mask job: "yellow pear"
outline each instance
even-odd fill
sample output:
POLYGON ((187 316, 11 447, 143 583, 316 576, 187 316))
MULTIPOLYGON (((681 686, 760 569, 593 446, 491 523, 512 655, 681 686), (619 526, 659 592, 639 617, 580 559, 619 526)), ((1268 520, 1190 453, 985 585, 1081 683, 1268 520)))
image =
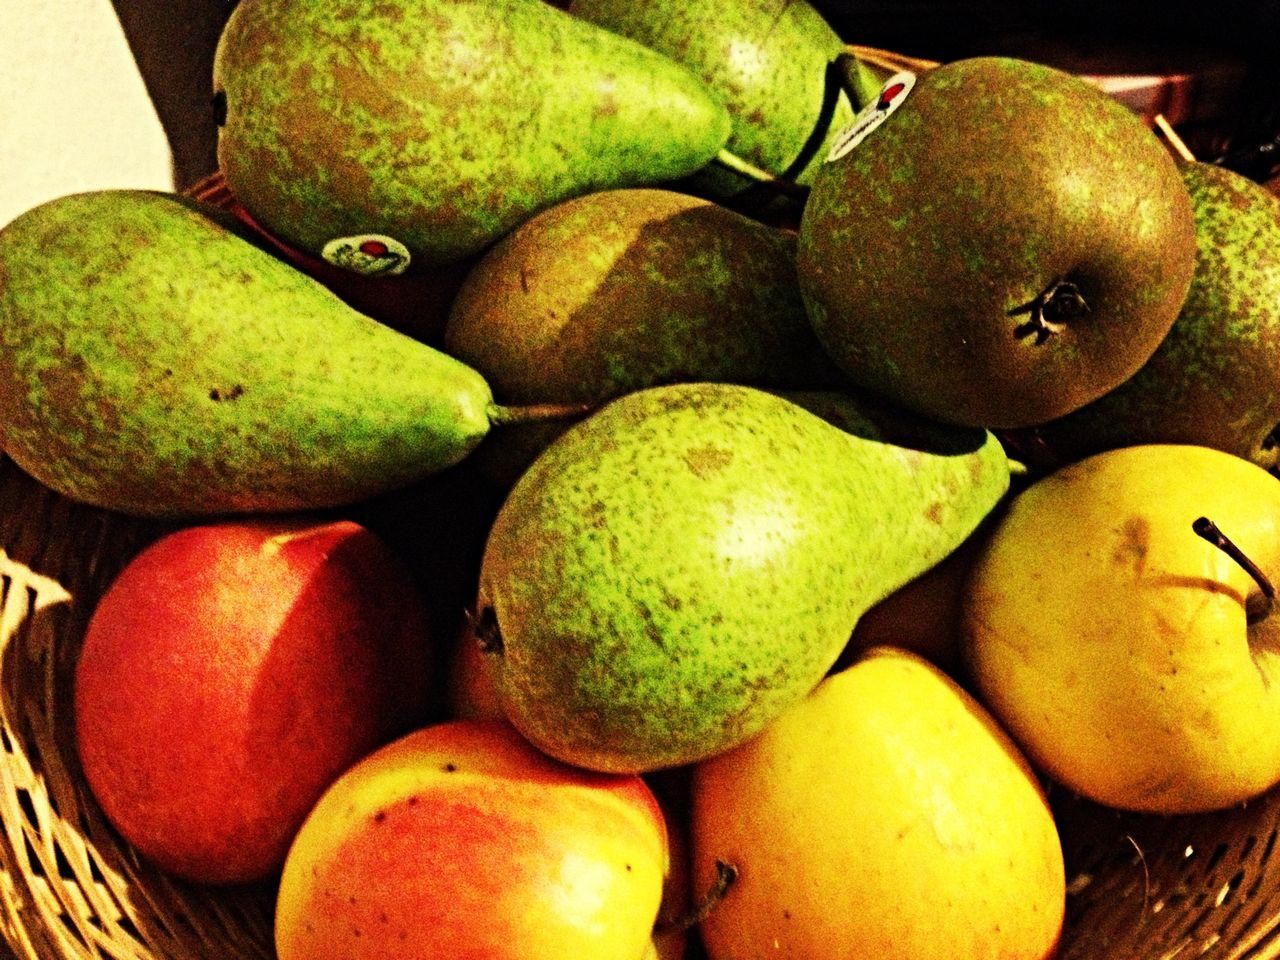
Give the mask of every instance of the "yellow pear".
POLYGON ((711 960, 900 960, 1041 960, 1051 955, 1061 932, 1065 906, 1064 864, 1059 835, 1037 779, 1013 743, 974 699, 925 659, 904 650, 880 646, 826 679, 806 698, 745 744, 694 766, 692 828, 696 890, 711 889, 724 863, 737 874, 701 924, 711 960))
POLYGON ((974 566, 963 602, 962 647, 977 693, 1043 772, 1097 803, 1141 812, 1188 813, 1227 807, 1262 792, 1280 779, 1280 618, 1248 566, 1280 572, 1280 480, 1249 461, 1213 449, 1183 445, 1142 445, 1096 454, 1040 479, 1015 497, 974 566), (1195 528, 1212 531, 1210 520, 1228 542, 1209 543, 1195 528))

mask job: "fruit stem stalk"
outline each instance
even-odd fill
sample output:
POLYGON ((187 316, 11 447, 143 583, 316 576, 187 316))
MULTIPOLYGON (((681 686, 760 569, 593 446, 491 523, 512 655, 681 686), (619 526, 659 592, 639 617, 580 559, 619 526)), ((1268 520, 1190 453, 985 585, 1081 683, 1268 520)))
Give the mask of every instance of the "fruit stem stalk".
POLYGON ((787 196, 802 199, 807 197, 808 189, 790 180, 779 177, 722 147, 714 159, 716 163, 787 196))
POLYGON ((734 865, 718 858, 715 862, 716 875, 710 888, 700 901, 691 908, 688 912, 670 919, 660 921, 655 927, 655 933, 662 934, 670 932, 687 930, 702 922, 723 898, 732 884, 737 880, 738 870, 734 865))
POLYGON ((571 420, 583 418, 595 409, 596 403, 567 403, 545 403, 510 406, 499 404, 490 404, 487 411, 489 421, 494 427, 536 422, 571 420))
POLYGON ((1250 575, 1261 590, 1266 602, 1265 608, 1250 617, 1251 621, 1260 620, 1269 613, 1275 598, 1275 589, 1271 582, 1257 566, 1236 544, 1226 537, 1212 520, 1202 516, 1193 521, 1192 528, 1196 534, 1224 552, 1250 575))

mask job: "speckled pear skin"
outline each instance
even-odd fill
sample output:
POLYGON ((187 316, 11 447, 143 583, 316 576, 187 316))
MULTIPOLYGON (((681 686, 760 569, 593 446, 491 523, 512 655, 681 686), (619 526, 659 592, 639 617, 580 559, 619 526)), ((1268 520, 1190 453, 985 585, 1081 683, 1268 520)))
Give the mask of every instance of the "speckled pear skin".
POLYGON ((664 189, 618 189, 572 199, 540 213, 503 238, 471 270, 453 302, 443 339, 445 350, 483 372, 501 402, 600 401, 638 388, 676 381, 720 381, 796 389, 833 387, 845 382, 810 329, 794 268, 796 234, 758 221, 706 199, 664 189))
POLYGON ((1187 294, 1195 262, 1195 232, 1190 200, 1171 154, 1136 114, 1083 79, 1043 65, 1006 57, 976 57, 925 71, 897 109, 861 143, 819 169, 801 219, 797 266, 811 321, 829 353, 854 382, 925 415, 956 423, 993 428, 1023 427, 1060 417, 1119 385, 1149 358, 1170 328, 1187 294), (1031 302, 1062 279, 1076 285, 1088 309, 1043 339, 1027 331, 1031 302))
POLYGON ((243 226, 230 215, 160 191, 107 190, 62 196, 23 213, 0 232, 0 446, 26 473, 72 499, 134 515, 181 518, 234 513, 306 509, 347 503, 396 487, 459 462, 488 433, 491 393, 483 377, 457 360, 357 313, 318 283, 246 239, 243 226))
POLYGON ((1014 438, 1014 442, 1041 466, 1060 465, 1109 448, 1149 443, 1193 444, 1217 448, 1275 471, 1279 451, 1273 435, 1280 420, 1280 199, 1255 181, 1223 167, 1201 162, 1181 166, 1195 212, 1198 251, 1195 271, 1186 302, 1168 334, 1151 358, 1127 382, 1080 410, 1014 438))
MULTIPOLYGON (((532 217, 498 242, 472 268, 454 300, 444 332, 444 350, 482 373, 501 403, 598 402, 633 390, 670 382, 712 381, 791 389, 831 388, 845 383, 809 327, 795 272, 795 235, 704 199, 662 188, 604 190, 564 202, 532 217)), ((566 424, 532 423, 506 427, 476 454, 488 473, 507 486, 566 424)))
POLYGON ((498 699, 510 720, 543 751, 572 763, 604 771, 644 771, 687 764, 739 744, 808 692, 836 660, 862 611, 945 556, 981 521, 1008 489, 1009 467, 1001 447, 987 431, 971 431, 939 453, 880 440, 875 418, 846 410, 842 423, 861 427, 862 434, 849 433, 781 396, 737 384, 676 384, 638 390, 608 404, 554 441, 521 478, 498 513, 484 552, 476 616, 492 652, 498 699))
POLYGON ((563 199, 600 189, 666 182, 690 174, 712 159, 729 137, 730 119, 724 106, 690 71, 659 54, 538 0, 340 0, 324 3, 245 0, 236 7, 222 33, 214 61, 214 86, 225 98, 225 123, 220 130, 218 156, 228 184, 247 209, 271 232, 314 256, 334 237, 375 233, 389 235, 407 246, 412 262, 454 262, 479 251, 533 213, 563 199))
MULTIPOLYGON (((650 46, 689 67, 723 99, 734 121, 728 149, 771 173, 805 184, 810 183, 835 134, 852 119, 856 106, 840 91, 833 109, 825 119, 822 112, 828 84, 827 65, 849 48, 811 4, 798 0, 686 0, 679 2, 636 2, 632 0, 572 0, 568 12, 650 46), (817 125, 827 120, 818 142, 806 149, 817 125)), ((694 176, 689 187, 721 200, 736 196, 752 185, 744 176, 719 166, 709 166, 694 176)), ((879 84, 871 70, 858 63, 857 76, 860 104, 874 100, 879 84)))

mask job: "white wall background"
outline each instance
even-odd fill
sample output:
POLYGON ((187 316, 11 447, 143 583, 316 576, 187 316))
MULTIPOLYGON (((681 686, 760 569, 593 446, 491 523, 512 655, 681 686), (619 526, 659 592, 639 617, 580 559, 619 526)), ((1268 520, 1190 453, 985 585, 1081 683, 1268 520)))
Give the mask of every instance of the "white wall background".
POLYGON ((0 226, 42 201, 79 190, 125 187, 171 189, 174 183, 170 149, 109 0, 0 0, 0 226))

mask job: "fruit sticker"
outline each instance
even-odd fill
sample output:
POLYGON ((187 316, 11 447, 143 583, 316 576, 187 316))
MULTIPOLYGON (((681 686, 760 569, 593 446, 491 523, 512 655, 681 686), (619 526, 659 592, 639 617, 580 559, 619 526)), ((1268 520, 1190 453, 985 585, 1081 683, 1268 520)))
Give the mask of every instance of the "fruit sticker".
POLYGON ((322 257, 331 264, 366 276, 395 275, 403 273, 409 265, 410 255, 408 248, 402 243, 386 235, 374 234, 364 234, 332 239, 325 244, 321 252, 322 257))
POLYGON ((880 125, 903 103, 914 86, 917 78, 915 73, 904 71, 893 75, 882 86, 876 101, 865 106, 855 117, 853 121, 836 136, 826 159, 828 163, 836 161, 852 150, 880 125))

